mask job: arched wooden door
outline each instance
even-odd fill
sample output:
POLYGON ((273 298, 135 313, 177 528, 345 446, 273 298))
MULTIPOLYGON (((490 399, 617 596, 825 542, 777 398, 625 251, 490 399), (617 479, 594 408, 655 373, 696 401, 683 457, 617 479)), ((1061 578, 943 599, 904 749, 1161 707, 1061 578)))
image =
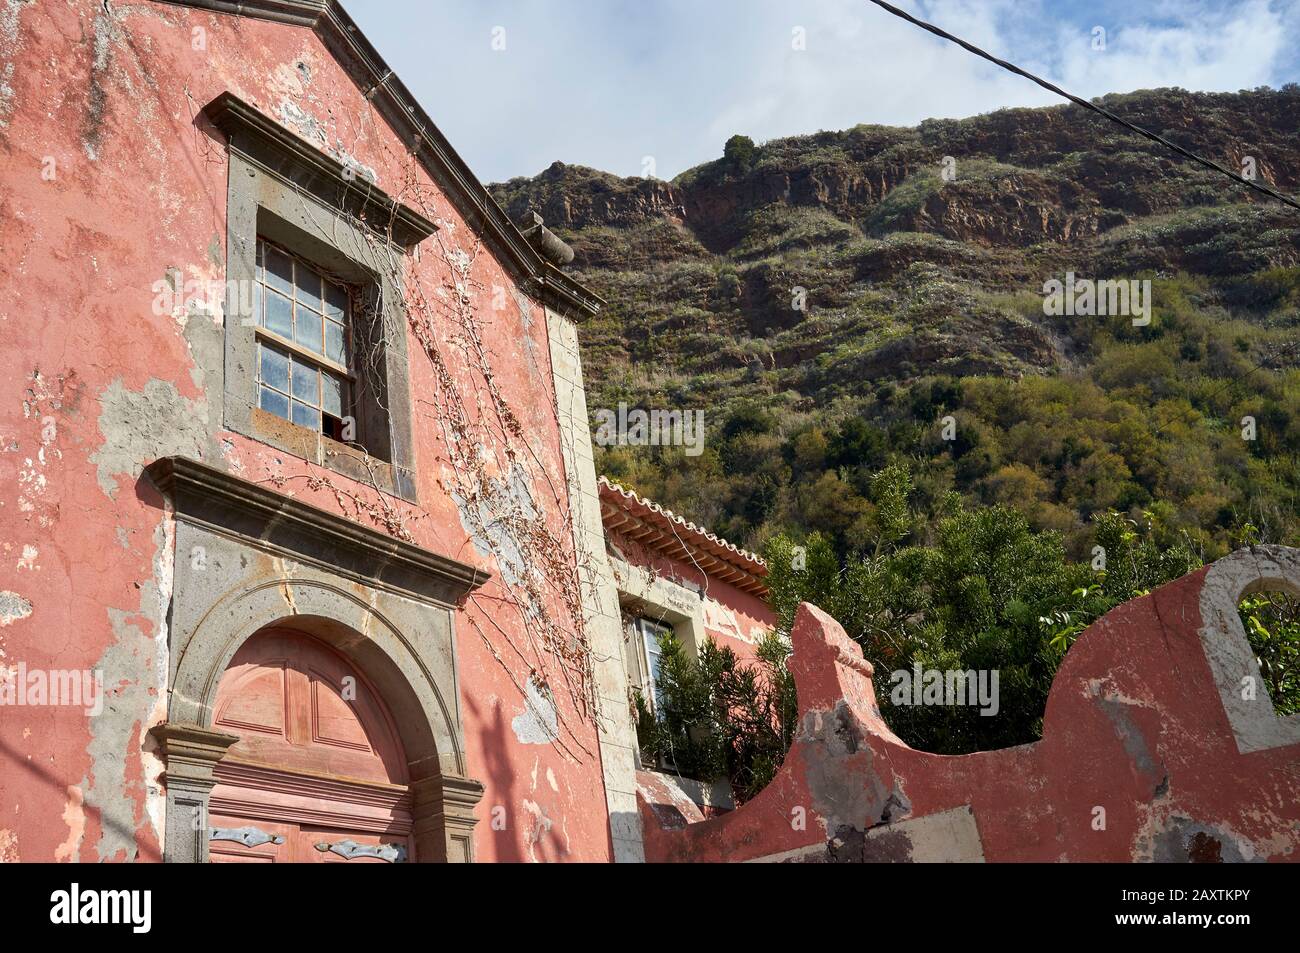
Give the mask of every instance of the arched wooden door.
POLYGON ((256 634, 237 651, 219 685, 212 727, 241 738, 218 765, 209 811, 210 855, 213 862, 319 862, 362 863, 406 862, 412 860, 411 805, 406 762, 391 716, 369 682, 340 654, 307 634, 286 628, 268 628, 256 634))

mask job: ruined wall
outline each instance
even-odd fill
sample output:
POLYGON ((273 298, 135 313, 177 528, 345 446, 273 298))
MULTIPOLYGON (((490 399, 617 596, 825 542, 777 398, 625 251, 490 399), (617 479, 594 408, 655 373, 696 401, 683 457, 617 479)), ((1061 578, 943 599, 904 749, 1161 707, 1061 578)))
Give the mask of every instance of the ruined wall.
POLYGON ((669 792, 644 784, 640 795, 648 861, 1272 861, 1300 859, 1300 716, 1276 715, 1235 609, 1242 594, 1263 589, 1300 593, 1300 550, 1265 545, 1244 550, 1112 611, 1085 631, 1068 653, 1050 689, 1041 741, 1011 749, 943 757, 911 749, 891 733, 879 715, 871 667, 837 623, 811 605, 800 606, 794 630, 792 668, 799 696, 801 727, 787 759, 769 787, 731 814, 694 823, 669 792))
MULTIPOLYGON (((580 690, 566 684, 574 664, 554 661, 525 616, 539 606, 565 626, 574 602, 563 586, 528 592, 537 541, 520 538, 527 526, 545 540, 570 538, 545 315, 491 253, 311 28, 155 2, 0 0, 0 351, 5 357, 0 397, 0 666, 103 672, 106 697, 101 715, 50 705, 0 708, 0 860, 158 860, 162 835, 157 760, 145 733, 166 716, 174 524, 142 468, 167 454, 193 457, 491 572, 494 579, 454 615, 469 772, 487 785, 475 834, 479 860, 606 860, 610 852, 607 814, 591 793, 602 786, 597 736, 580 690), (223 138, 200 113, 206 103, 229 90, 438 224, 402 280, 422 305, 407 329, 417 506, 223 429, 223 298, 187 288, 224 283, 228 163, 223 138), (158 308, 159 281, 181 292, 158 308)), ((448 75, 447 86, 472 95, 473 77, 448 75)))

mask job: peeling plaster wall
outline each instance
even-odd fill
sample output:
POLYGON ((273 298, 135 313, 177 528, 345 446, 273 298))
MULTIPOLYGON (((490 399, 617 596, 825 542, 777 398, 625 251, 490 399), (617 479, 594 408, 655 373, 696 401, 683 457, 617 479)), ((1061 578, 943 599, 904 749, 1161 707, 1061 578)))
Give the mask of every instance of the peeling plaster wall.
POLYGON ((1057 673, 1047 701, 1042 740, 1029 745, 961 756, 939 756, 911 749, 892 734, 880 716, 871 667, 838 623, 811 605, 800 606, 794 629, 791 668, 799 695, 800 725, 793 746, 772 784, 735 811, 710 821, 686 816, 669 793, 647 783, 640 793, 647 859, 654 861, 864 862, 869 861, 1188 861, 1300 861, 1300 716, 1277 716, 1265 691, 1243 698, 1240 677, 1260 679, 1235 608, 1243 593, 1262 586, 1300 593, 1300 551, 1267 545, 1239 552, 1109 612, 1079 636, 1057 673))
MULTIPOLYGON (((204 105, 228 90, 359 171, 358 176, 395 191, 412 163, 406 148, 309 28, 158 3, 0 1, 0 352, 6 356, 0 395, 0 665, 103 670, 107 697, 102 715, 51 706, 5 710, 0 725, 0 856, 28 860, 157 860, 162 856, 158 764, 145 735, 165 715, 175 533, 164 501, 141 471, 152 460, 171 453, 194 457, 258 483, 283 478, 282 490, 336 513, 341 505, 329 488, 309 489, 303 476, 319 472, 291 455, 223 428, 223 298, 198 298, 155 313, 158 282, 182 290, 196 282, 224 282, 228 163, 223 138, 199 114, 204 105)), ((455 614, 468 773, 486 783, 475 844, 479 860, 607 860, 610 855, 608 816, 598 798, 602 777, 594 724, 576 754, 521 738, 511 727, 525 700, 474 626, 526 640, 519 619, 470 604, 455 614)), ((508 308, 491 311, 486 341, 501 387, 545 473, 563 475, 545 312, 486 249, 478 251, 472 273, 487 308, 497 287, 508 308)), ((426 400, 437 382, 416 341, 408 338, 418 506, 408 522, 418 545, 494 572, 480 603, 495 607, 504 568, 474 545, 444 478, 443 428, 426 400)), ((455 249, 474 250, 478 237, 418 164, 419 184, 433 191, 441 238, 455 249)), ((538 517, 560 534, 565 526, 564 480, 527 489, 538 517)), ((416 267, 436 284, 450 269, 426 246, 416 267)), ((448 83, 473 91, 473 77, 447 76, 448 83)), ((335 475, 334 482, 362 495, 370 489, 335 475)))

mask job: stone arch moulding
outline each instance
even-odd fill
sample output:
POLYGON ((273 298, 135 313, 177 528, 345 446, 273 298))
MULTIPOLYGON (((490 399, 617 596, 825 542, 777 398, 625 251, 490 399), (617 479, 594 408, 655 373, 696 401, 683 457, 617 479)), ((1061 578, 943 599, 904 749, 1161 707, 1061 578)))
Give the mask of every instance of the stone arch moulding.
POLYGON ((182 862, 207 860, 208 803, 216 765, 238 739, 211 728, 219 682, 236 650, 257 632, 276 623, 298 629, 334 647, 368 676, 394 715, 408 759, 414 810, 413 836, 419 858, 472 860, 473 809, 484 788, 468 774, 461 717, 453 613, 458 601, 489 578, 487 572, 430 552, 193 460, 172 456, 153 462, 145 472, 168 500, 175 518, 175 560, 170 614, 168 720, 151 731, 163 760, 166 795, 165 860, 182 862))
POLYGON ((1261 591, 1282 590, 1300 599, 1300 550, 1274 545, 1261 545, 1239 550, 1211 565, 1206 572, 1199 602, 1202 625, 1198 633, 1238 747, 1242 754, 1300 743, 1300 714, 1277 715, 1236 607, 1244 596, 1261 591), (1244 691, 1248 684, 1257 690, 1244 691))

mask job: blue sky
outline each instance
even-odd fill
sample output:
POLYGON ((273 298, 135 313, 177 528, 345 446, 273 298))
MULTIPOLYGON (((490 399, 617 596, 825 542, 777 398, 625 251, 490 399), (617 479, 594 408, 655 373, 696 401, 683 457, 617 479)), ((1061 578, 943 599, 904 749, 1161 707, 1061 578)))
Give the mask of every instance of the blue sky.
MULTIPOLYGON (((889 15, 864 0, 344 0, 344 6, 484 182, 537 173, 557 159, 626 175, 654 174, 664 179, 721 154, 724 140, 738 131, 758 141, 867 123, 910 125, 929 117, 963 117, 1009 106, 1042 105, 1057 101, 1045 91, 889 15)), ((897 4, 1086 97, 1159 85, 1226 92, 1300 80, 1300 0, 893 0, 897 4), (1095 48, 1095 28, 1104 29, 1104 48, 1095 48)))

